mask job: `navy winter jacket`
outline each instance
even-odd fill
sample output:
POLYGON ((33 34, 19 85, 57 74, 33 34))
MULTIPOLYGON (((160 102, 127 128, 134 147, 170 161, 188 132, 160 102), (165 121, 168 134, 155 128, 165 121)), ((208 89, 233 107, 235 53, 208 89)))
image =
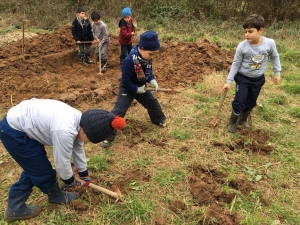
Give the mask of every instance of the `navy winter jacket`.
POLYGON ((81 20, 77 17, 73 20, 72 25, 72 34, 75 41, 93 41, 94 39, 91 25, 88 19, 86 17, 84 20, 80 21, 81 20))

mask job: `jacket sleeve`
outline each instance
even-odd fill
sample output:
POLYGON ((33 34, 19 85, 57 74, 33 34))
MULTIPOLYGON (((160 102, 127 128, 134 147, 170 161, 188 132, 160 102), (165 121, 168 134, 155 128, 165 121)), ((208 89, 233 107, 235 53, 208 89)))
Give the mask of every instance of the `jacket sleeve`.
POLYGON ((107 25, 105 25, 102 27, 102 31, 103 37, 101 41, 101 45, 106 42, 108 43, 109 41, 109 35, 107 25))
POLYGON ((79 39, 77 32, 77 24, 78 24, 76 20, 76 18, 72 23, 72 28, 71 28, 73 39, 77 42, 79 39))
POLYGON ((87 165, 85 153, 84 148, 84 143, 78 139, 75 139, 73 146, 72 156, 73 158, 74 164, 78 171, 78 172, 82 172, 87 170, 87 165))
POLYGON ((71 178, 73 175, 73 173, 71 165, 71 160, 73 145, 76 135, 74 134, 68 133, 64 131, 58 131, 51 132, 51 136, 53 144, 53 152, 55 167, 58 173, 63 180, 67 180, 71 178))
POLYGON ((92 28, 91 23, 90 24, 89 20, 87 20, 88 24, 87 27, 87 31, 88 39, 91 41, 95 40, 94 39, 92 28))

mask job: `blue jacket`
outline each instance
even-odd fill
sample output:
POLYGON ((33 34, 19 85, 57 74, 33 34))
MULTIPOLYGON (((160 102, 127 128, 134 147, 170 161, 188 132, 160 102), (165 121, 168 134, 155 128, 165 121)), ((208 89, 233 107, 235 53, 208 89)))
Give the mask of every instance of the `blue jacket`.
POLYGON ((72 25, 72 32, 73 38, 76 42, 79 41, 93 41, 94 39, 91 25, 88 19, 86 17, 84 20, 80 21, 81 20, 77 17, 73 20, 72 25))
MULTIPOLYGON (((140 82, 137 78, 137 75, 135 71, 134 64, 133 60, 131 55, 129 53, 123 62, 122 66, 122 70, 121 85, 129 91, 135 93, 137 92, 138 87, 142 86, 154 79, 154 76, 152 72, 152 68, 150 68, 150 73, 147 78, 141 81, 140 82)), ((142 68, 144 73, 145 73, 146 69, 146 65, 144 65, 141 63, 142 68)))

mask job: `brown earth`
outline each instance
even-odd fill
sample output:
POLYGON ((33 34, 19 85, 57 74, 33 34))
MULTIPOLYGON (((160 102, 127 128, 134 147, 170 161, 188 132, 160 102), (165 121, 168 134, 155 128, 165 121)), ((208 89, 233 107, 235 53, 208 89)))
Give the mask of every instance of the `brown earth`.
MULTIPOLYGON (((119 63, 119 57, 120 49, 117 37, 112 35, 108 51, 108 71, 100 76, 97 64, 82 66, 78 60, 77 47, 71 36, 70 26, 65 26, 50 34, 40 34, 31 38, 26 38, 24 42, 24 54, 22 54, 22 39, 9 43, 3 41, 0 50, 0 108, 6 110, 23 100, 33 97, 59 99, 82 111, 92 108, 102 108, 110 110, 116 98, 120 76, 119 63)), ((159 54, 153 63, 153 71, 160 87, 179 89, 187 87, 191 84, 199 82, 207 75, 214 71, 229 70, 233 55, 210 43, 206 40, 198 40, 194 43, 186 42, 169 42, 163 43, 159 54)), ((239 224, 240 216, 223 207, 233 202, 238 191, 247 197, 253 188, 248 182, 245 175, 241 174, 227 185, 232 188, 232 192, 228 193, 220 190, 219 186, 225 183, 226 175, 214 169, 203 168, 199 165, 190 167, 190 171, 194 174, 190 180, 190 191, 196 203, 194 207, 198 207, 202 205, 207 205, 208 209, 204 218, 200 219, 199 224, 239 224)), ((240 138, 233 143, 214 143, 214 145, 223 149, 229 153, 237 149, 256 152, 260 154, 267 154, 273 150, 272 146, 264 147, 271 135, 262 132, 240 131, 240 138), (244 139, 252 139, 257 141, 246 144, 244 139)), ((131 191, 126 186, 133 179, 148 183, 152 177, 135 168, 128 168, 122 171, 117 182, 124 195, 131 191)), ((131 138, 125 145, 129 148, 143 140, 141 132, 147 132, 150 128, 132 119, 126 120, 133 128, 124 130, 123 134, 131 138)), ((92 189, 85 189, 80 192, 82 198, 90 202, 89 207, 96 207, 100 202, 111 200, 108 196, 96 194, 91 200, 87 192, 98 192, 92 189)), ((95 175, 92 180, 97 184, 111 189, 116 181, 100 175, 95 175)), ((170 202, 169 209, 176 213, 193 209, 187 207, 183 202, 176 201, 170 202)), ((151 144, 164 147, 168 141, 168 135, 159 140, 151 140, 151 144)), ((86 205, 80 203, 73 203, 70 207, 83 212, 87 210, 86 205)), ((156 224, 167 224, 166 219, 159 216, 155 221, 156 224)), ((181 151, 189 151, 188 147, 182 146, 181 151)))

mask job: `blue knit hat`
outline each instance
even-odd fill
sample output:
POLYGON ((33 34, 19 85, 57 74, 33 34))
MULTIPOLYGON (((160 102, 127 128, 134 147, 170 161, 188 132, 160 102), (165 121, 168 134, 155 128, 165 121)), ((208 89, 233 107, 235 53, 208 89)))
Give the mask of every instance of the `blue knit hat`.
POLYGON ((122 12, 122 17, 131 16, 132 15, 131 10, 129 7, 127 7, 123 9, 122 12))
POLYGON ((140 38, 138 46, 141 49, 146 50, 155 51, 160 49, 160 42, 159 42, 157 33, 154 31, 150 30, 145 32, 140 35, 140 38))

